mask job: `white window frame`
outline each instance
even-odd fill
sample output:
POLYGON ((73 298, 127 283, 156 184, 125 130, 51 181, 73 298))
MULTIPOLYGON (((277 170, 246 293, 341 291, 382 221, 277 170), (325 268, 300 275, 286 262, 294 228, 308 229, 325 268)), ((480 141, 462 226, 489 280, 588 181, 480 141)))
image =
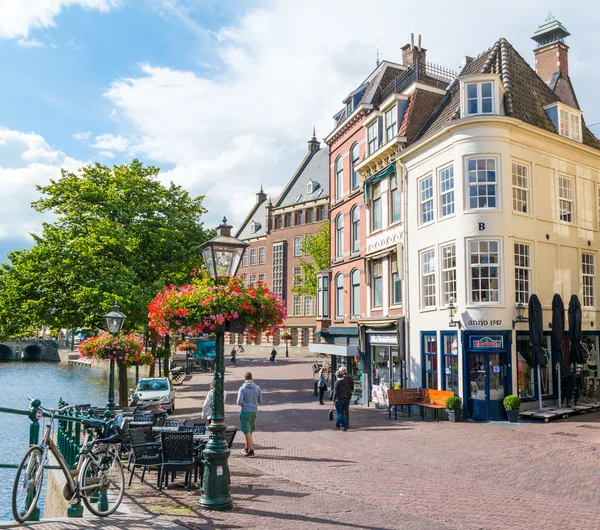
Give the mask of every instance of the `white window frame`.
POLYGON ((371 265, 371 307, 374 309, 379 309, 383 307, 384 303, 383 269, 383 258, 372 260, 371 265), (381 298, 378 304, 376 305, 376 279, 376 277, 381 288, 380 297, 381 298), (375 271, 378 270, 378 273, 375 271))
POLYGON ((256 281, 256 274, 250 274, 249 277, 249 285, 255 285, 256 281))
POLYGON ((258 252, 258 257, 259 265, 260 265, 266 264, 266 247, 259 247, 258 252))
POLYGON ((389 294, 390 306, 394 306, 397 307, 402 306, 403 288, 402 279, 400 276, 399 258, 398 253, 390 254, 389 263, 389 294), (394 292, 395 282, 394 277, 396 276, 400 286, 400 300, 395 300, 394 292))
POLYGON ((344 306, 343 308, 345 302, 344 297, 344 281, 342 273, 338 273, 334 278, 335 282, 334 286, 335 292, 335 319, 344 319, 344 306), (341 282, 341 285, 337 285, 341 282))
POLYGON ((512 206, 513 212, 522 214, 531 215, 530 185, 531 181, 530 174, 530 166, 520 162, 512 161, 511 166, 512 190, 512 206), (525 209, 522 208, 524 204, 525 209))
POLYGON ((385 111, 385 133, 386 143, 390 141, 397 136, 398 132, 397 121, 398 121, 397 110, 397 106, 393 105, 392 107, 385 111))
POLYGON ((600 186, 598 186, 597 189, 597 225, 599 229, 600 227, 600 186))
POLYGON ((351 148, 350 152, 351 170, 351 189, 354 190, 358 188, 360 180, 359 175, 355 168, 360 162, 360 145, 356 142, 351 148))
POLYGON ((336 201, 342 200, 343 195, 343 181, 344 177, 343 173, 343 156, 341 155, 335 160, 335 197, 336 201))
POLYGON ((295 295, 293 298, 293 316, 302 316, 301 311, 302 307, 301 302, 301 298, 303 297, 295 295))
POLYGON ((581 114, 576 112, 571 111, 571 110, 559 105, 558 108, 558 131, 561 136, 568 138, 581 143, 582 141, 582 131, 581 114))
POLYGON ((533 288, 532 282, 533 278, 532 266, 533 256, 532 254, 533 250, 531 243, 520 241, 515 241, 513 247, 514 258, 515 294, 515 302, 518 303, 528 304, 533 288), (526 248, 527 252, 523 252, 526 248))
POLYGON ((248 253, 247 251, 243 253, 242 260, 242 267, 248 267, 249 265, 249 251, 248 253))
POLYGON ((464 89, 465 103, 465 112, 466 116, 489 115, 495 114, 496 104, 496 82, 493 80, 487 80, 477 82, 465 83, 464 89), (483 92, 483 85, 487 85, 491 85, 490 96, 484 98, 482 94, 483 92), (483 104, 484 100, 491 100, 491 110, 486 112, 483 111, 483 104), (469 101, 476 101, 476 112, 469 112, 469 101), (474 86, 476 87, 476 93, 475 98, 469 97, 469 88, 474 86))
POLYGON ((423 177, 418 180, 419 212, 419 225, 421 226, 429 224, 435 221, 434 198, 434 182, 433 175, 430 174, 423 177))
POLYGON ((335 259, 342 259, 344 254, 344 218, 343 214, 339 214, 335 219, 335 259))
POLYGON ((483 156, 471 157, 466 159, 465 184, 466 197, 465 207, 466 211, 496 210, 500 209, 500 194, 499 171, 500 165, 498 157, 481 155, 483 156), (479 181, 480 172, 485 172, 486 180, 490 171, 489 164, 492 160, 494 164, 495 181, 479 181), (477 193, 474 197, 478 203, 475 207, 471 207, 471 189, 476 187, 477 193), (479 199, 485 197, 486 199, 486 206, 479 206, 479 199), (494 195, 488 194, 490 187, 494 187, 495 191, 494 195), (495 206, 489 206, 491 196, 495 201, 495 206), (475 169, 470 169, 471 162, 475 162, 475 169), (485 168, 481 168, 479 162, 485 162, 485 168), (486 191, 480 195, 479 191, 486 191), (474 178, 473 182, 470 181, 473 176, 474 178))
POLYGON ((394 225, 392 224, 399 223, 402 219, 402 196, 398 182, 397 176, 395 173, 390 176, 389 181, 388 187, 389 191, 389 204, 388 208, 389 212, 389 225, 394 225), (394 193, 398 194, 399 201, 398 208, 398 218, 395 219, 393 216, 394 212, 394 193))
POLYGON ((574 187, 575 183, 573 178, 559 174, 558 181, 558 189, 559 191, 558 195, 559 201, 559 220, 564 223, 575 224, 575 203, 574 205, 575 191, 574 187), (565 218, 569 216, 569 220, 565 218), (563 219, 563 213, 564 211, 564 218, 563 219))
POLYGON ((586 252, 582 252, 581 260, 582 268, 582 307, 595 307, 595 282, 596 256, 594 253, 586 252))
POLYGON ((298 237, 294 237, 293 244, 293 253, 294 257, 297 257, 302 256, 302 236, 296 236, 298 237))
POLYGON ((420 251, 420 267, 421 289, 420 297, 421 301, 421 309, 425 310, 436 308, 436 255, 435 248, 431 248, 420 251))
POLYGON ((360 251, 360 210, 359 205, 356 205, 352 208, 351 213, 351 253, 356 253, 360 251))
POLYGON ((441 278, 442 296, 441 303, 445 308, 453 299, 456 303, 457 295, 457 271, 456 262, 457 258, 456 253, 456 242, 442 245, 440 248, 441 272, 441 278))
POLYGON ((367 154, 369 156, 375 152, 378 148, 378 120, 376 120, 368 126, 367 131, 367 140, 368 150, 367 154))
POLYGON ((259 273, 258 276, 258 281, 265 282, 265 273, 259 273))
POLYGON ((257 264, 257 248, 251 248, 250 251, 250 266, 253 266, 257 264))
POLYGON ((301 266, 294 266, 293 269, 293 286, 296 287, 300 286, 302 281, 302 270, 301 266))
POLYGON ((353 318, 360 317, 360 270, 356 269, 353 269, 350 274, 350 294, 351 298, 350 311, 350 317, 353 318), (358 281, 359 282, 355 283, 355 277, 358 276, 358 281), (358 311, 355 311, 356 307, 358 308, 358 311), (356 286, 359 288, 355 291, 356 286))
POLYGON ((371 219, 370 233, 374 233, 382 230, 383 226, 383 214, 382 201, 381 180, 371 185, 370 215, 371 219), (379 211, 376 216, 375 207, 376 203, 379 211), (376 227, 376 221, 379 224, 376 227))
POLYGON ((304 316, 312 316, 314 311, 313 308, 313 297, 311 296, 304 296, 303 303, 303 310, 304 316))
MULTIPOLYGON (((469 304, 477 306, 486 305, 499 305, 502 301, 502 265, 503 261, 501 240, 492 238, 467 239, 468 288, 469 304), (497 289, 492 289, 490 284, 487 290, 481 288, 476 291, 480 293, 485 292, 491 293, 497 291, 497 300, 475 300, 473 287, 472 283, 474 278, 473 273, 474 269, 486 269, 497 268, 497 289), (472 244, 477 244, 480 252, 482 243, 495 243, 497 246, 497 262, 488 261, 472 263, 472 244)), ((488 272, 488 276, 482 277, 481 272, 477 275, 479 279, 486 279, 491 283, 493 276, 488 272)), ((488 247, 487 254, 492 254, 488 247)))
POLYGON ((454 166, 452 165, 440 169, 438 173, 439 191, 439 217, 442 218, 449 217, 455 215, 456 206, 455 177, 454 166), (452 211, 445 212, 446 208, 452 211), (448 202, 444 203, 446 199, 448 202))

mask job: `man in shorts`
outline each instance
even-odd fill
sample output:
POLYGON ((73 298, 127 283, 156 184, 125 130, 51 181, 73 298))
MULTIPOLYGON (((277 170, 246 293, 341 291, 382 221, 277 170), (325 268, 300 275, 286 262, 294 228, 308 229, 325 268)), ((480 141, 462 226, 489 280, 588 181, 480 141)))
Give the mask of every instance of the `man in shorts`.
POLYGON ((240 419, 241 429, 245 436, 245 448, 242 452, 243 456, 254 457, 253 431, 254 433, 258 406, 262 400, 262 395, 260 387, 253 382, 251 372, 247 372, 244 377, 244 382, 238 392, 237 404, 241 406, 241 410, 240 419))

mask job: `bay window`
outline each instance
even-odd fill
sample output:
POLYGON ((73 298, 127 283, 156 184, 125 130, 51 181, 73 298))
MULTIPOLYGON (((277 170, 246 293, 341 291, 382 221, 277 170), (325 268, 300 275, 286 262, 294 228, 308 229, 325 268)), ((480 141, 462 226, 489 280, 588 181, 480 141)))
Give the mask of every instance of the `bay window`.
POLYGON ((468 203, 470 209, 498 208, 498 191, 497 184, 496 159, 472 159, 468 160, 468 203))

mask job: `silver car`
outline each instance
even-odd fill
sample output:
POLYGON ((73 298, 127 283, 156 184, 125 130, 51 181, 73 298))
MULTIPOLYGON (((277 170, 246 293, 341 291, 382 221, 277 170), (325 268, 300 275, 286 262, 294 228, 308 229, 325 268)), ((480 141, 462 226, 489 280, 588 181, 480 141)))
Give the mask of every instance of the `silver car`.
POLYGON ((136 399, 139 405, 145 405, 150 404, 161 405, 167 409, 168 413, 172 413, 175 409, 175 393, 171 381, 167 378, 147 378, 140 380, 133 394, 133 398, 136 399))

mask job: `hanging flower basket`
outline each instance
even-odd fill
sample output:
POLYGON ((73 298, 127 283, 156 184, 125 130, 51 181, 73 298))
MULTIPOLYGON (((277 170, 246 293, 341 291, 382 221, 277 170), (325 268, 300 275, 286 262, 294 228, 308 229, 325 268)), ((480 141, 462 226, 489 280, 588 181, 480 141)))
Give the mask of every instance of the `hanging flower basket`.
POLYGON ((163 337, 170 331, 193 335, 200 332, 209 334, 227 331, 234 333, 248 333, 254 342, 258 341, 260 333, 274 334, 283 323, 287 315, 284 302, 278 295, 270 291, 264 283, 260 282, 254 286, 245 286, 241 278, 237 277, 230 278, 222 277, 216 282, 204 271, 195 271, 191 283, 182 287, 168 286, 158 293, 149 306, 149 326, 156 330, 163 337))
POLYGON ((197 345, 191 342, 182 342, 177 346, 177 350, 189 353, 197 351, 197 345))
POLYGON ((102 332, 96 336, 90 338, 81 343, 79 349, 79 357, 82 358, 102 360, 115 360, 119 364, 124 364, 128 366, 150 364, 152 360, 151 355, 143 352, 143 347, 142 340, 132 333, 115 336, 106 332, 102 332))

